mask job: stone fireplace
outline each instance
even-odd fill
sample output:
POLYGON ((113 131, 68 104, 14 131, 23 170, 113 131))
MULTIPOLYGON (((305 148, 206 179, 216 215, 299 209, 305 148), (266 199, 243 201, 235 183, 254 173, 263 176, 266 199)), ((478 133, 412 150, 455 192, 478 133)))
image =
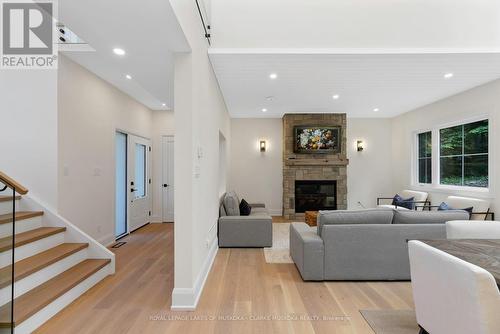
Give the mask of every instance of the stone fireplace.
POLYGON ((304 219, 304 211, 347 209, 347 170, 348 160, 346 156, 346 114, 286 114, 283 118, 283 160, 283 213, 286 219, 304 219), (340 135, 340 152, 336 154, 326 154, 294 153, 295 140, 294 131, 295 126, 339 126, 341 130, 340 135))

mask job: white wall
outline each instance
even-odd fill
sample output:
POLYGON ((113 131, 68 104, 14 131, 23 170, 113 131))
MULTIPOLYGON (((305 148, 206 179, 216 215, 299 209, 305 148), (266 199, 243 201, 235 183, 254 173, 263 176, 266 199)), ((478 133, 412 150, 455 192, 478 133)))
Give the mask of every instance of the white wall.
POLYGON ((57 70, 1 70, 0 75, 0 169, 29 189, 30 194, 53 210, 57 210, 57 121, 57 70))
POLYGON ((272 215, 282 215, 283 177, 283 147, 282 118, 274 119, 231 119, 231 152, 229 184, 228 188, 237 192, 241 198, 245 199, 250 203, 264 203, 272 215), (260 153, 259 140, 267 140, 267 149, 265 153, 260 153))
POLYGON ((108 244, 114 240, 114 214, 115 182, 114 139, 116 128, 151 139, 153 131, 153 112, 66 57, 61 56, 59 65, 58 90, 59 171, 59 213, 101 243, 108 244))
POLYGON ((378 119, 348 118, 347 123, 347 155, 349 162, 347 171, 348 177, 348 209, 358 209, 362 207, 376 207, 376 198, 382 197, 393 196, 393 185, 392 187, 393 169, 391 164, 392 158, 392 125, 390 119, 378 119), (362 140, 364 143, 364 149, 361 153, 357 151, 357 140, 362 140), (358 205, 358 201, 362 203, 362 206, 358 205))
POLYGON ((500 2, 496 0, 408 0, 404 1, 386 0, 369 1, 365 0, 251 0, 211 0, 211 9, 213 46, 220 48, 403 48, 500 48, 500 2))
MULTIPOLYGON (((240 196, 251 202, 264 202, 273 215, 280 215, 282 211, 283 181, 282 171, 283 167, 282 119, 231 119, 231 151, 229 188, 237 191, 240 196), (268 150, 265 154, 261 154, 258 147, 259 139, 266 139, 269 145, 268 150)), ((347 155, 349 160, 348 173, 348 209, 359 209, 358 201, 366 207, 374 207, 376 203, 376 198, 382 196, 389 196, 393 194, 391 160, 392 124, 390 119, 376 119, 348 118, 347 125, 347 155), (357 152, 356 144, 357 140, 363 140, 365 145, 364 152, 357 152)))
POLYGON ((430 192, 431 199, 434 204, 438 204, 447 196, 453 194, 478 197, 489 197, 492 201, 494 210, 500 209, 499 195, 500 187, 500 180, 497 170, 500 165, 500 155, 498 149, 500 142, 498 123, 500 119, 500 79, 491 83, 473 89, 407 113, 393 119, 393 143, 392 147, 393 153, 393 158, 392 162, 393 168, 394 191, 411 187, 412 155, 413 136, 415 132, 450 123, 486 115, 490 115, 490 133, 491 139, 490 154, 493 154, 493 167, 494 174, 490 176, 494 184, 489 195, 473 192, 441 191, 435 190, 430 192))
POLYGON ((230 144, 230 131, 229 116, 215 76, 207 55, 208 44, 204 37, 203 27, 194 1, 171 0, 172 6, 192 50, 190 54, 177 54, 175 62, 175 95, 174 116, 176 128, 175 154, 175 269, 174 290, 172 294, 172 307, 176 309, 195 308, 205 280, 217 250, 217 226, 219 202, 219 131, 230 144))
POLYGON ((163 182, 163 175, 162 171, 163 165, 163 158, 162 137, 174 135, 174 111, 153 111, 152 116, 153 127, 152 130, 152 203, 152 220, 155 222, 162 222, 162 194, 163 190, 162 186, 163 182))

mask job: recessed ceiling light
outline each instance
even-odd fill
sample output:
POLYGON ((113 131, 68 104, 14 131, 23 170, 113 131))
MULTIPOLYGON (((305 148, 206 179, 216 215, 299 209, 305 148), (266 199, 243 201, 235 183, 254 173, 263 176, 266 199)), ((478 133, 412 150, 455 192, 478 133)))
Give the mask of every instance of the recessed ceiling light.
POLYGON ((267 112, 267 110, 268 109, 264 108, 263 107, 262 112, 267 112))
POLYGON ((373 111, 375 112, 377 112, 381 109, 377 108, 374 108, 373 111))
POLYGON ((449 72, 451 73, 446 73, 444 76, 445 79, 449 79, 453 77, 454 75, 454 73, 449 72))
POLYGON ((114 48, 113 51, 116 55, 120 55, 121 56, 125 55, 126 52, 123 49, 119 48, 114 48))
POLYGON ((132 78, 132 76, 128 74, 126 76, 127 79, 131 80, 132 78))
POLYGON ((166 103, 162 103, 162 106, 165 107, 166 105, 166 103))
POLYGON ((333 95, 332 98, 336 100, 339 99, 340 96, 337 94, 333 95))
POLYGON ((270 79, 276 79, 277 78, 277 74, 275 73, 271 73, 269 76, 270 79))

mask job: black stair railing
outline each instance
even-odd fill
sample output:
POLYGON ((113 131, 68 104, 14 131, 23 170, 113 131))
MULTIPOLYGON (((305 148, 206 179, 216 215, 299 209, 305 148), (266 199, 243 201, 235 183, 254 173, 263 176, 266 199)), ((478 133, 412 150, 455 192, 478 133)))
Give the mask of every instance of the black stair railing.
POLYGON ((10 299, 6 305, 8 306, 0 308, 2 322, 7 323, 6 319, 10 319, 10 332, 14 334, 15 320, 14 306, 15 294, 15 259, 16 225, 16 196, 19 194, 23 195, 27 193, 27 189, 2 172, 0 170, 0 195, 6 196, 1 199, 2 208, 8 212, 3 216, 6 221, 11 224, 11 228, 7 235, 1 237, 2 242, 9 246, 6 251, 11 251, 10 263, 2 263, 1 267, 10 267, 10 270, 3 270, 1 274, 7 277, 0 277, 1 281, 8 281, 10 284, 10 299))

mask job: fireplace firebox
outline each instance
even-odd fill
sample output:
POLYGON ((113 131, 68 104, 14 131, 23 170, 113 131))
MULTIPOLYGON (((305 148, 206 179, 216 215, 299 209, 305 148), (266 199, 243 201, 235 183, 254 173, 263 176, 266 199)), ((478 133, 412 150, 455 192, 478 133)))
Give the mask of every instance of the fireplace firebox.
POLYGON ((306 211, 331 210, 337 210, 337 181, 333 180, 295 180, 295 213, 303 213, 306 211))

